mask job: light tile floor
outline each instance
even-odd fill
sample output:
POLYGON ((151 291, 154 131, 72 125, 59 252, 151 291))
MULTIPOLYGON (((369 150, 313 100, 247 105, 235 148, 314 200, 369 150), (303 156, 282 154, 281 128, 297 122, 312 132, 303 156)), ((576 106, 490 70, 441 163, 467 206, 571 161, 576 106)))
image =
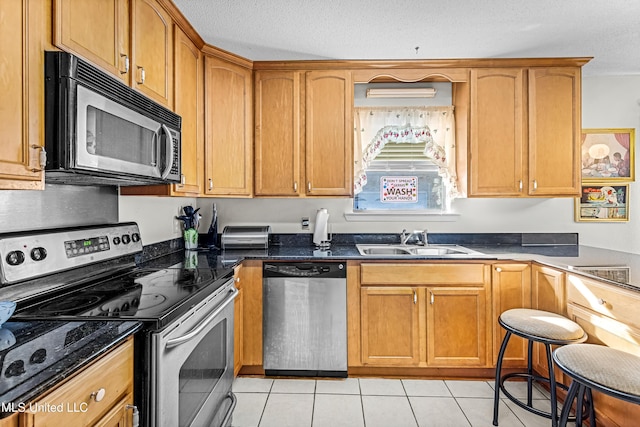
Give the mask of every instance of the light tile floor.
MULTIPOLYGON (((492 381, 412 380, 365 378, 331 379, 274 379, 238 377, 233 384, 233 390, 238 399, 232 422, 232 427, 437 427, 492 426, 494 389, 492 381)), ((499 408, 499 427, 547 427, 551 425, 550 420, 532 414, 520 408, 504 397, 499 408)), ((534 406, 544 409, 548 407, 549 402, 547 393, 536 388, 533 394, 534 406)), ((526 383, 512 383, 506 386, 516 397, 526 397, 526 383)))

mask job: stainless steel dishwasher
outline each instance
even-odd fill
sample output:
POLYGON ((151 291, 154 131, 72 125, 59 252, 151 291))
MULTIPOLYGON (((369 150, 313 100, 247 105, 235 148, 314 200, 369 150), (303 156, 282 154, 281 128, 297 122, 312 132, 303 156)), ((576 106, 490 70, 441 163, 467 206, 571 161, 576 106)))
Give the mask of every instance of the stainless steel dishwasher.
POLYGON ((263 363, 266 375, 320 376, 347 377, 346 278, 346 264, 333 262, 265 262, 263 268, 263 363))

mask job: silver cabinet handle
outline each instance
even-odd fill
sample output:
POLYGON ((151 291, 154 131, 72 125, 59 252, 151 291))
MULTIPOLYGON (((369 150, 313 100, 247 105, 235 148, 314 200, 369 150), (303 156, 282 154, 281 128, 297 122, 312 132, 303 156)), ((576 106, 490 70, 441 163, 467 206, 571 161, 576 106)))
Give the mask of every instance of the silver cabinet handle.
POLYGON ((494 270, 496 270, 496 272, 502 272, 502 268, 500 267, 498 267, 494 270))
POLYGON ((30 170, 33 172, 39 172, 45 169, 47 160, 47 153, 44 147, 44 146, 39 145, 35 144, 32 144, 31 147, 33 149, 40 150, 38 158, 39 169, 33 168, 30 170))
POLYGON ((104 388, 100 388, 100 389, 92 393, 90 397, 96 402, 100 402, 105 396, 106 395, 106 391, 104 388))
POLYGON ((185 185, 186 181, 186 178, 184 174, 181 174, 180 183, 181 185, 185 185))
POLYGON ((312 188, 310 180, 307 185, 308 192, 311 192, 312 188))
POLYGON ((417 304, 417 294, 416 290, 413 290, 413 300, 414 304, 417 304))
POLYGON ((433 306, 434 302, 434 296, 433 292, 430 291, 430 304, 432 304, 433 306))
POLYGON ((139 84, 144 84, 146 76, 146 74, 144 68, 140 66, 138 66, 139 73, 140 79, 136 82, 139 84))
POLYGON ((297 182, 294 182, 293 187, 294 192, 298 193, 297 192, 298 190, 298 186, 297 182))
POLYGON ((124 68, 123 72, 122 69, 120 72, 121 74, 125 74, 129 72, 130 68, 130 60, 127 54, 120 54, 121 58, 124 58, 124 68))
POLYGON ((131 409, 132 411, 132 424, 131 422, 132 427, 139 427, 139 411, 136 405, 127 404, 126 407, 127 410, 131 409))
POLYGON ((533 190, 536 191, 537 189, 537 180, 533 180, 533 190))
POLYGON ((209 190, 213 190, 213 182, 211 178, 208 179, 209 185, 209 190))
POLYGON ((606 305, 607 301, 601 298, 599 298, 597 302, 598 302, 598 304, 602 305, 606 305))
POLYGON ((523 189, 523 181, 521 180, 519 180, 519 190, 522 191, 523 189))

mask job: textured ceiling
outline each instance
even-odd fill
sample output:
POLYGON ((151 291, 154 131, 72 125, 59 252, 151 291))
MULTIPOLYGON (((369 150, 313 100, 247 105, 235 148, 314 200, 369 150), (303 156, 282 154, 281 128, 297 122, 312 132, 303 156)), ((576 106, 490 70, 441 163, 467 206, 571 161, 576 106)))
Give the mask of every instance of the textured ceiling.
POLYGON ((640 75, 640 0, 618 0, 607 2, 600 0, 439 0, 391 0, 173 0, 205 42, 252 60, 341 59, 431 59, 454 58, 557 57, 595 57, 583 69, 583 75, 640 75))

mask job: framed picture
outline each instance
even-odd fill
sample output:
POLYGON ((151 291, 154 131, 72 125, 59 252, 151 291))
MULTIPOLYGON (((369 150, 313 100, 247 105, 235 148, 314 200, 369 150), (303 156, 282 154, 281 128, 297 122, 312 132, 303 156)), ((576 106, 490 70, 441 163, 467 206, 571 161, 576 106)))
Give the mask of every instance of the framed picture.
POLYGON ((629 221, 629 193, 629 184, 623 184, 611 185, 605 182, 600 183, 586 184, 581 185, 581 196, 575 199, 575 220, 579 222, 586 221, 608 222, 625 221, 629 221))
POLYGON ((581 151, 582 167, 582 181, 627 182, 635 180, 634 163, 634 138, 635 129, 631 128, 626 129, 582 129, 581 151))

